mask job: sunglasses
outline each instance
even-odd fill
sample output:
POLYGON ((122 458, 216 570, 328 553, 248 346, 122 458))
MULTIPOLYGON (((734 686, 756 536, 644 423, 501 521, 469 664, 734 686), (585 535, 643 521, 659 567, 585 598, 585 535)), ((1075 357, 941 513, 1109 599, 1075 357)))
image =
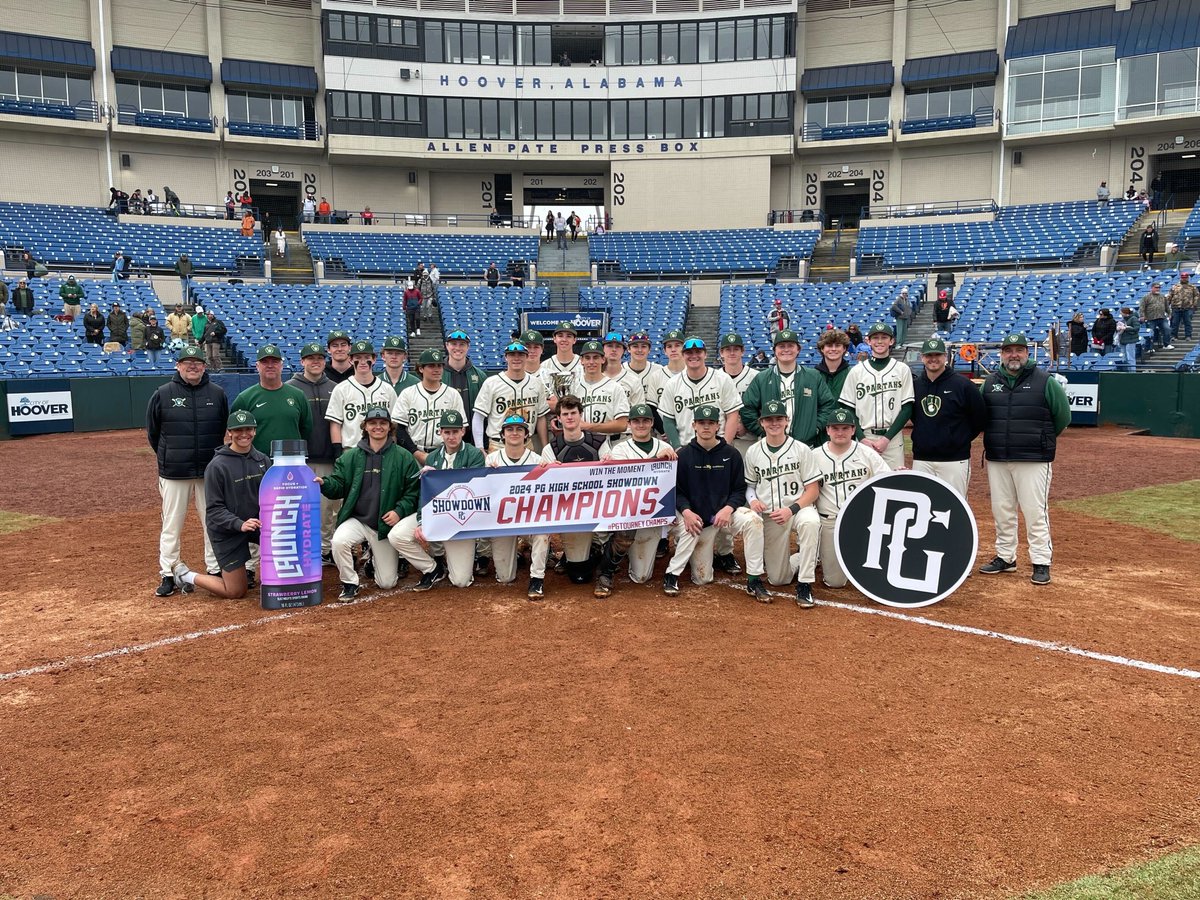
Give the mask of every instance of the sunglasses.
POLYGON ((701 340, 695 339, 690 339, 683 344, 683 350, 702 350, 706 349, 704 344, 701 340))
POLYGON ((469 341, 469 336, 464 332, 460 330, 455 330, 450 333, 445 340, 458 340, 469 341))

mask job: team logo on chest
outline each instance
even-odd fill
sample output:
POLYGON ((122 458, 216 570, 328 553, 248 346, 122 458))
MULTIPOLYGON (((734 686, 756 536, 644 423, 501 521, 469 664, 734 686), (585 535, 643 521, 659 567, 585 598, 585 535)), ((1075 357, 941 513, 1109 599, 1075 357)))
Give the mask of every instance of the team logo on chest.
POLYGON ((178 397, 176 398, 172 398, 174 408, 187 408, 187 398, 183 397, 178 397))
POLYGON ((940 396, 932 395, 928 395, 921 402, 922 409, 926 416, 931 417, 936 417, 940 411, 942 404, 942 400, 940 396))

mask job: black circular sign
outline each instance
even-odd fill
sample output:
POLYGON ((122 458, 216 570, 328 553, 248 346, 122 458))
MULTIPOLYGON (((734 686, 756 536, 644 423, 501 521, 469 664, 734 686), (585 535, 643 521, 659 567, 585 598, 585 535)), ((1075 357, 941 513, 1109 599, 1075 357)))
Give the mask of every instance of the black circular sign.
POLYGON ((834 531, 838 560, 851 583, 872 600, 891 607, 922 607, 944 599, 961 585, 973 567, 978 546, 977 524, 968 503, 954 490, 933 475, 911 471, 896 471, 879 474, 857 487, 840 510, 834 531))

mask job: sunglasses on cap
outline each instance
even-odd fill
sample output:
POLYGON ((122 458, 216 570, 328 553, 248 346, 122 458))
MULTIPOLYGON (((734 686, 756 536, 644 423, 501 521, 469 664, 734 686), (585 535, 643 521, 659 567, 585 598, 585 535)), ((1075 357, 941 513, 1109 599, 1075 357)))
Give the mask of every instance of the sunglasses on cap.
POLYGON ((447 341, 452 340, 460 340, 469 341, 469 336, 461 330, 453 330, 446 338, 447 341))
POLYGON ((706 349, 702 340, 693 338, 684 342, 683 346, 683 350, 702 350, 706 349))
POLYGON ((622 334, 618 332, 609 332, 604 336, 603 343, 625 343, 622 334))

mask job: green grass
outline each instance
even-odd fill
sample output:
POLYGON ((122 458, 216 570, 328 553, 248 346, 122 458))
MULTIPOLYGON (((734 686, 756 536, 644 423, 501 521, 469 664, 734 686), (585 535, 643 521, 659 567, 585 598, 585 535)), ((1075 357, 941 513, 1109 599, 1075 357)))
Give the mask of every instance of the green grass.
POLYGON ((1108 520, 1124 525, 1130 525, 1165 534, 1188 542, 1200 542, 1200 520, 1195 515, 1196 508, 1200 508, 1200 479, 1167 485, 1159 485, 1058 503, 1058 507, 1096 518, 1108 520))
POLYGON ((1089 876, 1040 892, 1025 894, 1021 900, 1200 900, 1200 847, 1195 847, 1142 865, 1132 866, 1108 875, 1089 876))
POLYGON ((43 525, 60 521, 52 517, 25 514, 0 510, 0 535, 7 535, 43 525))

